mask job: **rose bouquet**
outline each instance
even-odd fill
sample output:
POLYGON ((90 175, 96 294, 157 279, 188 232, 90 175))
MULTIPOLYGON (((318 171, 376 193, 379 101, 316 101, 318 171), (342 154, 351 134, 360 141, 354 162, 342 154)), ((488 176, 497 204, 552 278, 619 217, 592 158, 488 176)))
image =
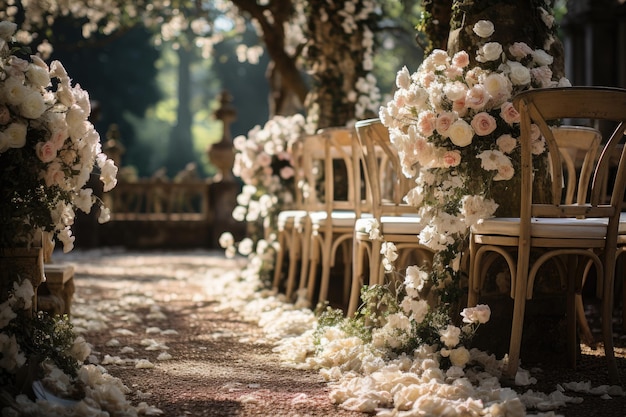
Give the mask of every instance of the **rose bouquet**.
POLYGON ((269 277, 274 265, 277 226, 276 222, 279 212, 293 207, 296 183, 292 152, 292 144, 304 133, 306 124, 303 115, 297 114, 289 117, 276 116, 269 120, 263 127, 257 126, 250 130, 247 136, 242 135, 235 138, 233 142, 236 154, 232 173, 244 182, 241 193, 237 197, 237 205, 233 212, 233 219, 246 222, 250 236, 236 243, 231 233, 224 233, 220 238, 220 245, 226 249, 227 256, 233 256, 238 252, 242 255, 252 257, 249 267, 264 277, 269 277))
MULTIPOLYGON (((399 151, 405 175, 416 178, 416 187, 406 195, 407 202, 417 208, 424 227, 419 236, 419 241, 437 252, 430 279, 445 303, 453 300, 460 295, 459 276, 460 258, 471 226, 481 219, 493 216, 498 207, 516 200, 515 182, 519 168, 519 115, 511 103, 512 97, 519 92, 531 88, 569 85, 567 78, 555 79, 550 68, 554 58, 541 49, 533 49, 521 42, 506 46, 488 41, 495 29, 491 22, 482 20, 474 25, 474 32, 480 41, 474 65, 470 65, 470 56, 463 50, 450 57, 446 51, 434 50, 424 61, 418 70, 412 74, 405 68, 398 72, 396 83, 398 88, 392 100, 379 110, 381 119, 390 132, 390 138, 399 151)), ((544 140, 536 129, 533 152, 538 160, 545 156, 544 140)))
POLYGON ((54 60, 49 66, 39 57, 30 53, 29 49, 13 42, 13 36, 17 28, 15 23, 0 21, 0 199, 0 220, 2 227, 0 234, 0 247, 28 244, 35 231, 42 230, 51 233, 61 241, 65 252, 73 248, 74 237, 71 230, 77 208, 88 214, 96 203, 100 209, 99 221, 108 221, 109 211, 86 185, 94 168, 98 166, 105 191, 112 189, 116 183, 117 166, 102 153, 99 135, 88 120, 91 110, 89 96, 78 84, 72 86, 71 80, 60 62, 54 60))

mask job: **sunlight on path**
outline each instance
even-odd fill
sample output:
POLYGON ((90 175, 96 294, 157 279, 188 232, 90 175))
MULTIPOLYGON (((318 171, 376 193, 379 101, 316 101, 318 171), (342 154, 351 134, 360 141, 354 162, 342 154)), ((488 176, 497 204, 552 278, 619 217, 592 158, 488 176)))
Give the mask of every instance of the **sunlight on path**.
MULTIPOLYGON (((319 345, 313 344, 317 320, 310 309, 288 302, 284 296, 263 288, 253 268, 244 268, 243 259, 228 260, 218 253, 200 253, 146 255, 110 252, 76 252, 69 261, 76 263, 83 282, 103 290, 98 303, 88 303, 80 297, 76 297, 72 320, 77 330, 82 333, 107 332, 112 335, 106 346, 118 348, 119 355, 98 356, 98 352, 92 352, 91 362, 107 366, 133 366, 138 370, 159 368, 167 374, 176 375, 177 368, 168 361, 179 360, 170 354, 170 344, 176 342, 177 330, 157 327, 166 315, 165 310, 178 301, 214 302, 213 307, 216 311, 235 312, 244 320, 258 324, 263 333, 239 341, 254 343, 270 343, 284 367, 317 370, 329 384, 331 391, 328 400, 347 410, 372 413, 385 417, 400 417, 424 415, 463 415, 522 416, 532 409, 536 416, 554 416, 565 404, 577 404, 583 400, 575 392, 607 397, 624 395, 620 387, 593 387, 587 383, 562 384, 552 393, 535 392, 531 389, 520 395, 510 388, 501 386, 499 380, 504 361, 476 350, 470 352, 472 361, 482 366, 469 368, 453 367, 444 372, 439 367, 438 352, 425 345, 417 349, 413 356, 387 357, 383 351, 346 334, 337 327, 328 327, 319 338, 319 345), (143 333, 127 329, 131 324, 145 328, 143 333), (148 311, 143 319, 135 313, 139 308, 148 311), (149 360, 147 351, 157 354, 156 359, 149 360), (134 344, 124 344, 121 340, 132 340, 134 344)), ((226 328, 200 338, 207 341, 236 336, 226 328)), ((522 371, 518 383, 529 386, 534 380, 528 371, 522 371)), ((161 415, 161 410, 144 405, 143 415, 161 415)), ((190 376, 195 363, 189 359, 184 371, 190 376)), ((150 401, 149 395, 138 392, 135 397, 150 401)))

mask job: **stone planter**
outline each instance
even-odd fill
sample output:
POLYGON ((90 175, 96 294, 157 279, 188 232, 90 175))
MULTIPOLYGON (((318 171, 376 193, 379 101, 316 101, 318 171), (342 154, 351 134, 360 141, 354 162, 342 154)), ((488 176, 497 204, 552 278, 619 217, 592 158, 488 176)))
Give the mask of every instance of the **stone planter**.
POLYGON ((19 280, 27 279, 31 281, 35 294, 33 301, 32 311, 37 311, 37 289, 44 280, 44 272, 43 251, 42 247, 23 248, 19 247, 17 248, 0 248, 0 302, 7 300, 7 295, 13 287, 13 283, 19 280))

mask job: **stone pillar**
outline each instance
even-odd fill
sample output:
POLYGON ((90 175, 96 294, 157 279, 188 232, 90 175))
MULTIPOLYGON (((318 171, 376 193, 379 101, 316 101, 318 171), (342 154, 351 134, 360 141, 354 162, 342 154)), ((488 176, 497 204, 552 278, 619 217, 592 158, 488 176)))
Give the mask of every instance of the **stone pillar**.
POLYGON ((236 111, 232 105, 232 97, 227 91, 223 91, 220 96, 220 106, 214 113, 215 118, 221 121, 223 125, 223 133, 220 141, 211 145, 208 150, 208 156, 211 163, 219 170, 209 185, 209 197, 213 215, 211 237, 211 247, 219 247, 218 242, 220 235, 227 230, 237 236, 243 235, 240 230, 244 227, 233 219, 232 212, 236 205, 236 200, 241 188, 232 173, 235 154, 233 147, 230 126, 232 122, 236 120, 236 111))

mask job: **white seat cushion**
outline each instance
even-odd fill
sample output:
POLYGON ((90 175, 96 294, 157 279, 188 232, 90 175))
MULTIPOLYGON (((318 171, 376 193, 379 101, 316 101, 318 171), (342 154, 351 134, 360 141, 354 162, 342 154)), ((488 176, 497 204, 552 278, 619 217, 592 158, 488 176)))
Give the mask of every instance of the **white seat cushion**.
POLYGON ((620 214, 620 218, 618 232, 620 234, 626 234, 626 212, 621 212, 620 214))
POLYGON ((307 210, 284 210, 279 213, 277 217, 277 226, 279 230, 283 230, 288 225, 292 225, 302 220, 307 214, 307 210))
MULTIPOLYGON (((417 216, 382 216, 380 220, 380 230, 381 234, 396 234, 415 235, 417 240, 417 236, 423 228, 421 224, 421 218, 417 216)), ((355 230, 358 233, 368 234, 371 227, 370 226, 372 219, 370 218, 361 218, 356 221, 355 230)))
MULTIPOLYGON (((339 227, 351 227, 355 224, 356 218, 356 213, 353 211, 333 211, 331 214, 332 225, 339 227)), ((319 212, 314 212, 310 213, 310 218, 311 222, 314 226, 322 226, 326 224, 327 220, 327 214, 324 210, 319 212)))
MULTIPOLYGON (((574 239, 579 238, 592 238, 602 239, 606 236, 607 222, 605 219, 586 218, 584 219, 566 218, 533 218, 531 225, 531 237, 574 239)), ((519 236, 519 218, 492 218, 484 220, 478 224, 472 227, 472 232, 476 234, 490 235, 519 236)))

